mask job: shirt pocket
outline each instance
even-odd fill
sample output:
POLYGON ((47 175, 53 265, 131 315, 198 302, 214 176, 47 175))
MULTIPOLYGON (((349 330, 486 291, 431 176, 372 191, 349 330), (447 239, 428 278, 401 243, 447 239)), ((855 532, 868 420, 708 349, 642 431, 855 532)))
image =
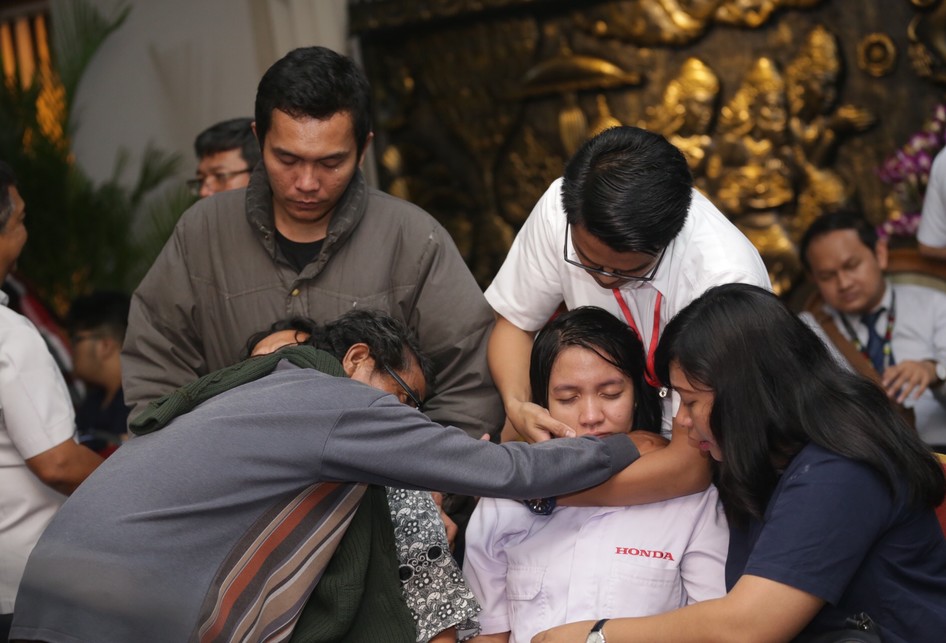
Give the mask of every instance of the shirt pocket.
POLYGON ((550 612, 548 595, 543 590, 543 584, 546 568, 534 566, 517 566, 511 565, 507 568, 506 581, 506 596, 508 603, 510 625, 515 629, 516 624, 524 621, 535 622, 548 622, 550 612))
POLYGON ((686 605, 686 600, 679 568, 675 566, 670 568, 649 566, 622 561, 612 565, 607 580, 607 590, 604 598, 608 615, 633 617, 654 615, 686 605))

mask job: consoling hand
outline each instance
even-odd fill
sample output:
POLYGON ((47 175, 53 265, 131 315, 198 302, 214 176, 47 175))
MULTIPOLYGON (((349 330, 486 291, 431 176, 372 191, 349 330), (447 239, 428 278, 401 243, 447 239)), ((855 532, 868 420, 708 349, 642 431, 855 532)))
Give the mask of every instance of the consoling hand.
POLYGON ((628 434, 642 456, 647 453, 659 450, 669 445, 670 441, 665 438, 661 435, 647 431, 635 430, 628 434))
POLYGON ((586 640, 591 629, 594 625, 596 621, 580 621, 559 626, 539 633, 531 639, 531 643, 584 643, 586 640))
POLYGON ((883 374, 883 385, 889 397, 901 404, 912 395, 912 399, 918 399, 927 389, 930 383, 936 380, 935 367, 933 363, 928 361, 906 361, 886 367, 883 374))
POLYGON ((523 402, 513 409, 507 409, 508 419, 522 438, 528 442, 542 442, 555 437, 576 437, 576 432, 572 428, 565 424, 552 418, 547 409, 531 402, 523 402))

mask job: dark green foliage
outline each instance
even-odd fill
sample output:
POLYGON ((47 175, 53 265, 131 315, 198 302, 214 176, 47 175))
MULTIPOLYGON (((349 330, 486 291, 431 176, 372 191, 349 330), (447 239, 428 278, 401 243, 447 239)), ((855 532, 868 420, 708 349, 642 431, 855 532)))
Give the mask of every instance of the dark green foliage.
POLYGON ((128 160, 126 151, 119 152, 111 178, 98 185, 76 164, 71 151, 71 135, 77 126, 72 111, 76 89, 90 60, 107 37, 121 26, 131 8, 120 7, 108 17, 83 0, 72 0, 59 6, 51 29, 53 62, 51 70, 40 70, 26 90, 15 84, 0 85, 0 157, 8 161, 17 173, 19 189, 27 205, 28 242, 19 262, 19 272, 32 282, 58 313, 75 297, 96 288, 129 290, 135 287, 167 237, 176 218, 190 202, 180 191, 153 198, 154 190, 177 171, 180 158, 149 146, 143 156, 139 173, 130 188, 122 182, 128 160), (37 99, 62 107, 40 116, 37 99), (135 235, 137 217, 144 219, 145 234, 135 235), (49 134, 59 128, 63 135, 49 134))

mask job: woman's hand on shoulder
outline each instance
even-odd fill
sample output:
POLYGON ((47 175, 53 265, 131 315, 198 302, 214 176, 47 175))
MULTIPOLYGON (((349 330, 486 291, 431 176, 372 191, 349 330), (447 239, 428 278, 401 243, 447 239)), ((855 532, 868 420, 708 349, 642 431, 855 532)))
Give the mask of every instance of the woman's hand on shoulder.
POLYGON ((629 433, 631 439, 637 448, 641 456, 651 452, 660 450, 669 445, 670 441, 659 434, 642 430, 636 430, 629 433))

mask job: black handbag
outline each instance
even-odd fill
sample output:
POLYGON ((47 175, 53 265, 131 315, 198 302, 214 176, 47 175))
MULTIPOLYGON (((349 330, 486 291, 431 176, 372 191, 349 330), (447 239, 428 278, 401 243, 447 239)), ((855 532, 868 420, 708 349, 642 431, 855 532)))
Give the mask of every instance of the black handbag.
POLYGON ((845 622, 846 628, 825 632, 814 635, 803 635, 794 639, 792 643, 883 643, 878 627, 868 615, 862 612, 847 618, 845 622))

